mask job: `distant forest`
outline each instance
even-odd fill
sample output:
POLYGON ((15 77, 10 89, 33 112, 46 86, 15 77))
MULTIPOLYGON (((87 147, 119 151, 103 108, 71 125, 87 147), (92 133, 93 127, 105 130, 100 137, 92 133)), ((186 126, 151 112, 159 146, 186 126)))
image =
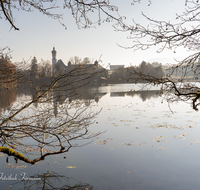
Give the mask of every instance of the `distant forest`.
MULTIPOLYGON (((16 66, 10 61, 9 57, 0 57, 0 68, 1 82, 0 86, 7 88, 18 87, 18 86, 26 84, 31 81, 31 86, 33 87, 39 85, 39 83, 46 83, 46 84, 50 83, 51 71, 51 65, 50 61, 43 61, 38 64, 35 56, 31 61, 30 68, 26 69, 22 69, 16 68, 16 66)), ((124 68, 120 68, 111 71, 106 69, 102 67, 99 73, 94 76, 90 83, 91 85, 96 84, 94 85, 105 83, 126 83, 145 82, 137 75, 133 73, 130 76, 130 71, 135 70, 139 70, 143 73, 151 76, 160 77, 164 75, 163 69, 162 68, 162 64, 155 62, 151 64, 144 61, 138 66, 132 66, 124 68)), ((78 64, 84 65, 91 64, 91 60, 85 58, 85 59, 78 64)), ((73 63, 71 58, 71 62, 73 63)), ((77 63, 74 65, 78 65, 77 63)))
POLYGON ((144 74, 156 77, 160 77, 164 76, 164 73, 162 68, 162 64, 155 62, 151 64, 144 61, 142 61, 142 63, 138 66, 132 66, 124 68, 118 68, 118 69, 113 71, 108 77, 110 79, 107 81, 112 82, 118 82, 116 83, 127 82, 133 83, 140 82, 146 82, 136 74, 134 74, 134 70, 137 71, 139 71, 144 74))

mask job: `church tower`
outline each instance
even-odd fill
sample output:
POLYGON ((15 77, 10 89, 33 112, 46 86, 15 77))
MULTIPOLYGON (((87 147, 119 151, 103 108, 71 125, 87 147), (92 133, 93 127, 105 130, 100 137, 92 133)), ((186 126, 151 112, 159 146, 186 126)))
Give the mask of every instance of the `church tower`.
POLYGON ((57 62, 56 57, 56 53, 57 53, 55 49, 55 47, 53 47, 53 49, 51 53, 52 53, 52 76, 54 76, 55 72, 55 66, 57 62))

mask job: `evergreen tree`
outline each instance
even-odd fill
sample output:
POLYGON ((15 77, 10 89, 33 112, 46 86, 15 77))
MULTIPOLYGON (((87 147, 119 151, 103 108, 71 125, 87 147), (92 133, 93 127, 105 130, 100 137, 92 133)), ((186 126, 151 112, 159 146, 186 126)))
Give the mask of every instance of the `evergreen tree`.
POLYGON ((31 61, 31 71, 36 74, 38 71, 38 66, 36 57, 34 56, 32 60, 31 61))

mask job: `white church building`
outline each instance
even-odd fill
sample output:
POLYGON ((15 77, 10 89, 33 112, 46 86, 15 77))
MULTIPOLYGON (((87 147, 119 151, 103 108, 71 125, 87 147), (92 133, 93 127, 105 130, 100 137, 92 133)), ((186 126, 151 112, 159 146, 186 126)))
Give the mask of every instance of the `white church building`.
MULTIPOLYGON (((74 68, 75 65, 72 65, 70 61, 69 61, 67 66, 65 65, 61 59, 60 58, 57 62, 56 56, 57 52, 55 49, 55 48, 54 46, 52 52, 51 50, 52 56, 52 76, 53 76, 58 72, 64 72, 69 69, 72 68, 70 69, 74 68)), ((98 64, 98 61, 95 61, 94 64, 87 64, 87 66, 93 66, 93 67, 95 66, 99 71, 104 70, 105 70, 102 66, 98 64)))
POLYGON ((54 46, 52 52, 51 50, 52 56, 52 75, 53 77, 58 69, 60 70, 64 70, 68 68, 67 67, 60 58, 57 62, 56 56, 57 52, 55 49, 55 48, 54 46))

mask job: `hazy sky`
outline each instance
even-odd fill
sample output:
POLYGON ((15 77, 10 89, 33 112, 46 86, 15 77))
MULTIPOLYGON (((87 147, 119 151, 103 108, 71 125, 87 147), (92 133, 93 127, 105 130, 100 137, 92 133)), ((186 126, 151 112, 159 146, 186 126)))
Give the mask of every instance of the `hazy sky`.
MULTIPOLYGON (((115 32, 112 26, 112 23, 106 23, 91 29, 78 29, 73 18, 68 9, 63 10, 59 9, 56 11, 64 13, 64 19, 62 22, 67 26, 67 30, 56 20, 51 19, 37 11, 31 12, 14 11, 13 14, 16 26, 20 28, 20 31, 10 30, 9 22, 2 19, 0 21, 0 48, 7 46, 13 51, 11 54, 13 62, 21 62, 23 59, 28 60, 35 55, 39 63, 41 59, 46 60, 51 60, 51 52, 54 45, 57 52, 57 59, 62 59, 66 65, 69 59, 69 58, 76 55, 82 58, 87 57, 96 60, 98 60, 101 54, 102 63, 105 67, 108 63, 113 64, 123 64, 126 66, 131 65, 137 65, 143 61, 151 62, 156 61, 164 63, 169 62, 173 63, 173 58, 179 59, 183 58, 187 53, 181 50, 175 54, 171 51, 165 51, 162 53, 156 53, 157 48, 151 49, 147 51, 137 51, 135 52, 131 49, 124 49, 118 46, 117 43, 124 46, 132 46, 132 41, 127 39, 128 33, 115 32)), ((185 0, 152 0, 152 5, 148 7, 148 0, 143 0, 142 3, 131 6, 131 0, 113 0, 114 3, 119 6, 119 14, 127 16, 127 22, 131 22, 132 17, 137 22, 143 24, 147 24, 145 19, 141 16, 141 11, 152 18, 156 18, 160 20, 170 20, 175 18, 175 13, 182 13, 184 9, 185 0)))

